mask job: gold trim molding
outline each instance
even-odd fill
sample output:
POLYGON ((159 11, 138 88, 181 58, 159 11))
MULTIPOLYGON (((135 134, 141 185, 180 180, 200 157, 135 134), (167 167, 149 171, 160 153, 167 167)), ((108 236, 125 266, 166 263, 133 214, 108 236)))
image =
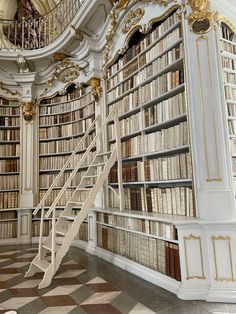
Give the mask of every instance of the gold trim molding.
POLYGON ((224 16, 220 14, 217 14, 216 20, 221 23, 222 22, 226 24, 235 34, 236 32, 236 26, 232 24, 232 23, 229 19, 224 16))
POLYGON ((200 236, 196 236, 192 234, 183 237, 184 241, 184 251, 185 255, 186 273, 187 273, 186 280, 197 279, 201 280, 205 280, 206 278, 204 271, 203 258, 201 241, 201 237, 200 236), (201 261, 201 270, 202 274, 200 276, 198 275, 190 275, 189 270, 189 261, 187 251, 187 241, 192 241, 190 240, 194 240, 199 242, 199 246, 201 261))
POLYGON ((208 10, 207 9, 207 5, 208 7, 209 0, 197 0, 199 1, 193 0, 188 0, 187 3, 191 8, 192 10, 188 17, 188 21, 190 26, 191 31, 192 31, 197 34, 202 34, 207 33, 210 29, 212 25, 213 17, 214 13, 208 10))
POLYGON ((220 235, 216 236, 211 236, 211 238, 213 245, 214 260, 215 266, 215 274, 216 272, 215 280, 218 282, 235 282, 236 280, 234 276, 233 265, 232 257, 231 240, 230 236, 227 236, 220 235), (229 277, 220 277, 219 275, 217 262, 216 255, 216 241, 226 241, 228 242, 228 246, 230 263, 230 268, 231 276, 229 277))
POLYGON ((145 13, 145 10, 143 8, 139 8, 133 11, 132 10, 128 12, 128 14, 127 18, 124 22, 124 27, 123 25, 122 31, 124 34, 128 33, 132 28, 134 26, 142 19, 145 13))
POLYGON ((3 82, 0 82, 0 90, 2 90, 5 94, 9 94, 13 96, 21 96, 21 93, 17 91, 12 91, 9 89, 5 87, 4 88, 3 82))
POLYGON ((96 102, 99 102, 102 92, 103 91, 101 85, 101 81, 100 79, 96 77, 92 77, 88 82, 88 83, 91 87, 91 89, 92 95, 93 95, 96 102))

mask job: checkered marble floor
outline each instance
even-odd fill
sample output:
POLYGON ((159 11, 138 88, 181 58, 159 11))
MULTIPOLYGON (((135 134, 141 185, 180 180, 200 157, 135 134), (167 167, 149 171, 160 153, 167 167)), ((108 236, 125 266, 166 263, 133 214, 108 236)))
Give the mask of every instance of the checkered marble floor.
POLYGON ((77 261, 73 260, 69 255, 64 259, 62 264, 52 282, 51 286, 42 290, 38 290, 38 285, 42 277, 42 272, 30 278, 24 278, 24 275, 31 261, 37 253, 37 248, 30 247, 23 250, 12 249, 1 251, 0 256, 0 314, 5 313, 10 310, 14 310, 20 314, 32 314, 36 313, 45 314, 61 314, 74 313, 78 314, 82 313, 93 314, 154 314, 154 312, 143 304, 138 302, 119 289, 112 283, 107 281, 94 273, 89 271, 77 261))

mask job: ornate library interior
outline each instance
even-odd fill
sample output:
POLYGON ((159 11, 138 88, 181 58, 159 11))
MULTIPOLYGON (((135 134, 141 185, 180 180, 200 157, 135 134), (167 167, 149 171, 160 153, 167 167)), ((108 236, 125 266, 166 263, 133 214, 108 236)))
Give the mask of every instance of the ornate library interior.
POLYGON ((40 314, 236 314, 236 40, 236 0, 4 0, 0 0, 0 313, 40 314))

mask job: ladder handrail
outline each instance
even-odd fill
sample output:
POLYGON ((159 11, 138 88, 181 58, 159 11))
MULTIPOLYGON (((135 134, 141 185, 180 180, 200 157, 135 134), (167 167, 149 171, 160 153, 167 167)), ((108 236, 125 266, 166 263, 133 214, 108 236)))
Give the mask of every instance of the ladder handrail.
POLYGON ((43 205, 45 201, 51 192, 58 180, 64 172, 68 165, 71 161, 78 151, 78 150, 81 145, 85 140, 97 121, 99 117, 99 114, 94 120, 79 142, 75 149, 67 160, 66 162, 60 171, 51 185, 35 209, 33 213, 35 216, 43 205))
POLYGON ((93 147, 97 139, 104 130, 104 128, 111 119, 111 118, 115 112, 116 112, 118 107, 116 105, 105 120, 94 138, 88 147, 86 151, 83 155, 75 168, 72 172, 70 176, 67 180, 64 185, 61 189, 54 201, 48 210, 45 216, 45 218, 49 218, 50 215, 55 208, 57 204, 57 203, 69 185, 74 176, 78 171, 78 170, 93 147))

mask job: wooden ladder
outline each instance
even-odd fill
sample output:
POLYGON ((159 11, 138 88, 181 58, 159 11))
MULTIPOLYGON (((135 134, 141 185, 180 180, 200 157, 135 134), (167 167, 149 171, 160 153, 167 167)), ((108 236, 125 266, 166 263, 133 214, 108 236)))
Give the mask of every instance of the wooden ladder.
POLYGON ((58 175, 36 208, 33 214, 36 215, 41 210, 39 246, 38 253, 31 263, 25 277, 30 277, 39 272, 44 272, 44 276, 38 288, 41 289, 49 286, 53 277, 58 269, 63 258, 69 249, 72 241, 78 233, 81 225, 87 215, 89 210, 95 201, 96 195, 100 192, 108 177, 110 170, 116 161, 118 162, 119 194, 121 211, 123 207, 123 194, 121 162, 121 155, 119 121, 117 117, 117 111, 115 107, 100 128, 91 143, 66 182, 60 191, 52 204, 45 214, 44 205, 46 200, 57 183, 76 154, 81 148, 85 142, 87 137, 97 122, 102 121, 99 115, 91 125, 77 146, 75 150, 68 159, 58 175), (116 144, 111 151, 96 151, 95 156, 88 167, 79 184, 73 193, 72 196, 56 221, 56 207, 61 198, 64 196, 64 193, 70 185, 71 181, 84 163, 97 142, 102 138, 104 133, 106 136, 107 124, 114 119, 116 134, 116 144), (46 219, 50 217, 52 218, 52 227, 48 237, 43 241, 43 225, 46 219), (56 241, 59 236, 61 240, 59 245, 56 241))

